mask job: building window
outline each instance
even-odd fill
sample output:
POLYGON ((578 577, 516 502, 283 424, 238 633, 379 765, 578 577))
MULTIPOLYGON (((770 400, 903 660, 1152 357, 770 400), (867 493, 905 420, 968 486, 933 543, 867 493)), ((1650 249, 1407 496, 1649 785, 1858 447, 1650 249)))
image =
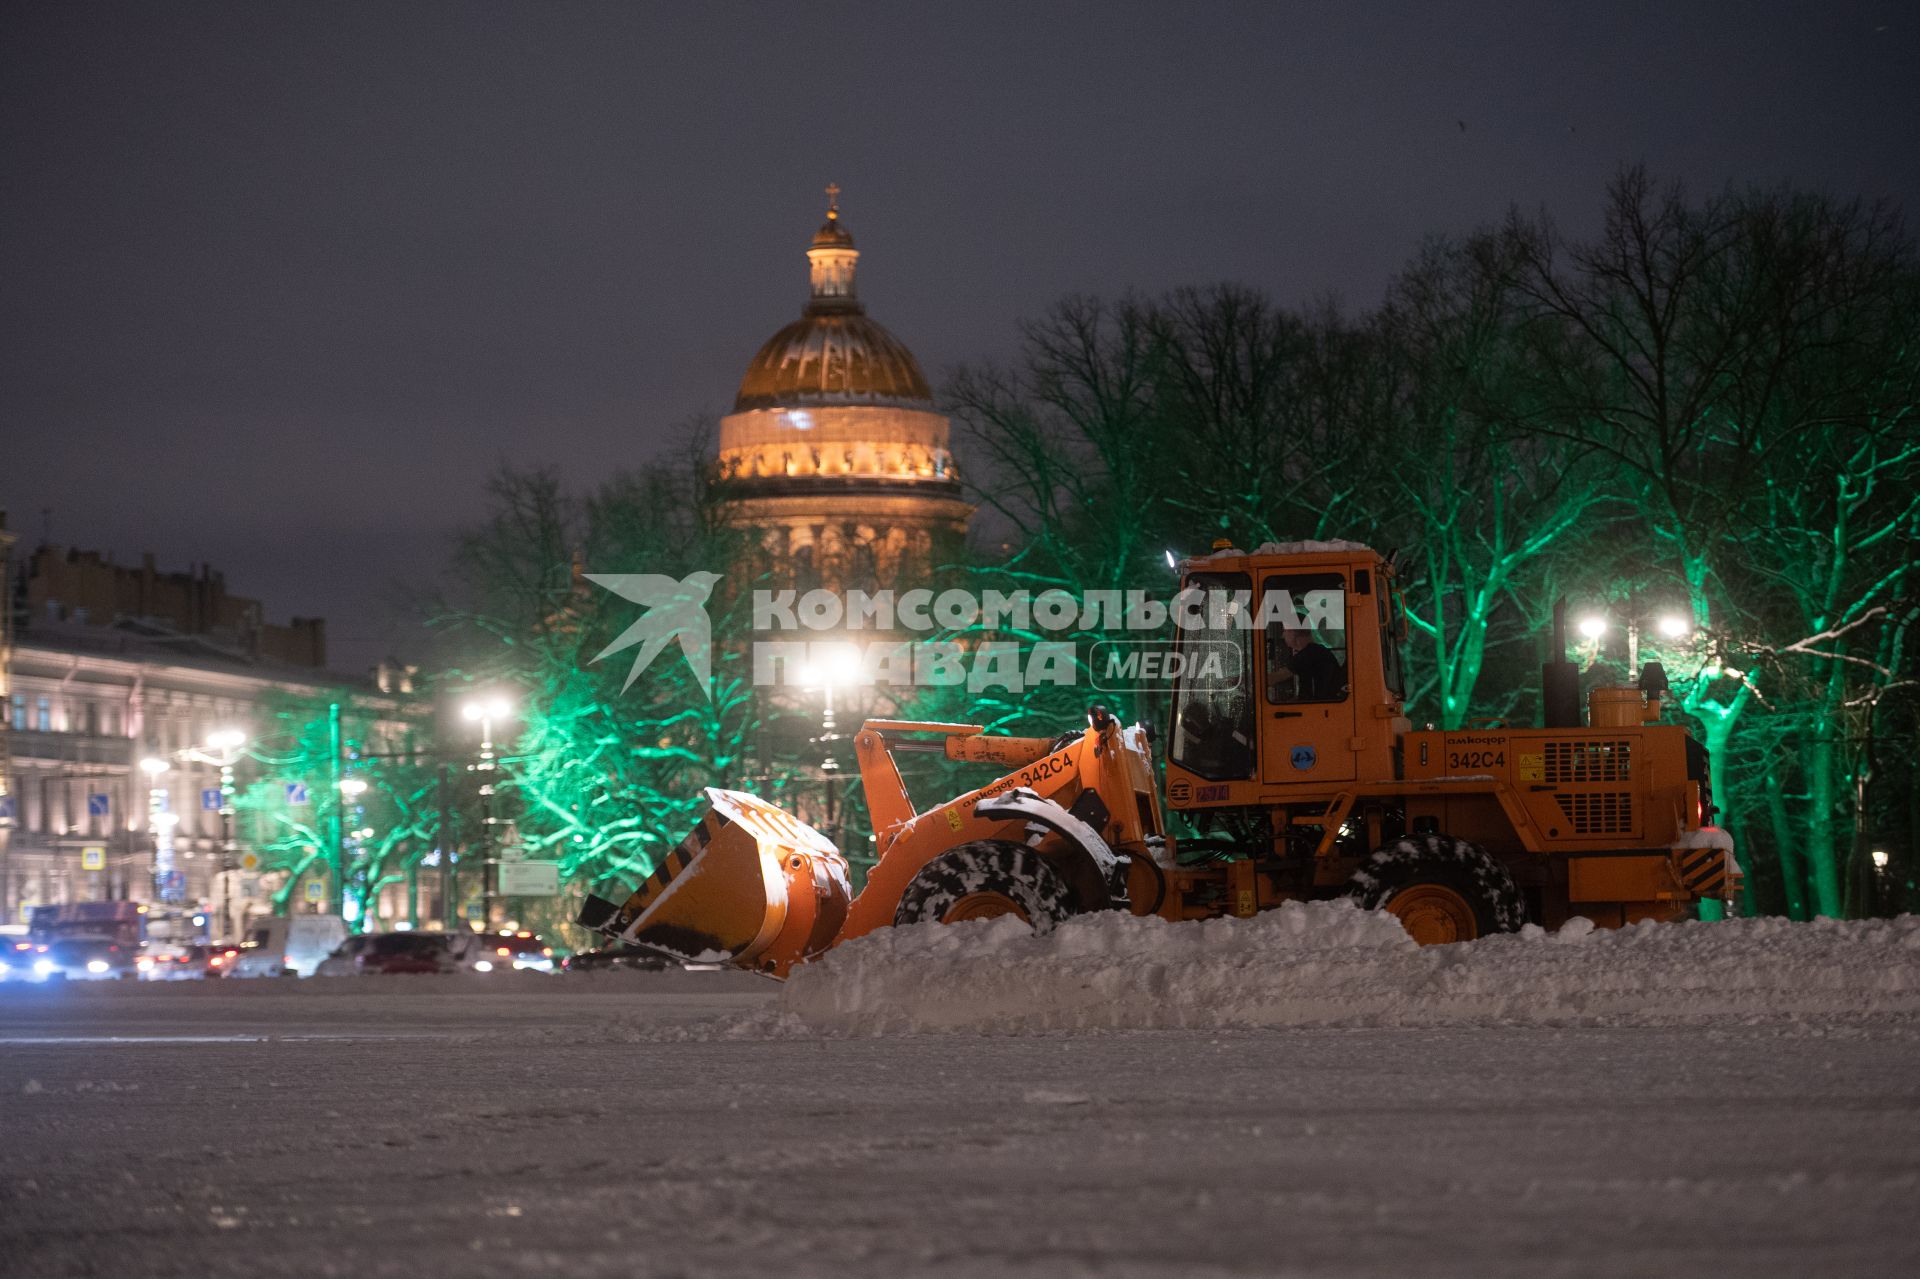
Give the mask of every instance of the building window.
POLYGON ((34 729, 40 732, 51 732, 52 712, 50 698, 42 696, 36 699, 34 729))

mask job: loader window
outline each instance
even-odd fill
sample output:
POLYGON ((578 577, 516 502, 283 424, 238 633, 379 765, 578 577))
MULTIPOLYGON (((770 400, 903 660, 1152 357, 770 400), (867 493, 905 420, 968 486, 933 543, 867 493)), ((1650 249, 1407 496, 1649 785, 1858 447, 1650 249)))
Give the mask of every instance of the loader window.
POLYGON ((1345 579, 1340 573, 1314 573, 1269 577, 1263 583, 1261 615, 1265 622, 1266 699, 1271 704, 1340 702, 1347 697, 1348 657, 1345 579))
POLYGON ((1219 780, 1250 778, 1254 761, 1250 613, 1251 582, 1246 574, 1203 573, 1190 576, 1185 587, 1205 593, 1214 604, 1206 609, 1206 626, 1179 631, 1176 642, 1184 646, 1198 640, 1208 649, 1237 653, 1240 659, 1232 667, 1208 662, 1183 675, 1176 693, 1170 760, 1199 776, 1219 780))

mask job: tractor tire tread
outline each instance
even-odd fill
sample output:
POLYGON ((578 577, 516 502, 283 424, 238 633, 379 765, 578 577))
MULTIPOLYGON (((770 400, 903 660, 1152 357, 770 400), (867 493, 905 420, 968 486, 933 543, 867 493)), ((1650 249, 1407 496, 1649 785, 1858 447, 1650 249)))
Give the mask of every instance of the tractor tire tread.
POLYGON ((1451 885, 1465 894, 1474 908, 1483 934, 1517 932, 1527 922, 1525 902, 1508 869, 1477 844, 1441 834, 1423 834, 1404 837, 1377 849, 1348 880, 1348 896, 1370 910, 1383 906, 1393 893, 1413 883, 1434 882, 1451 885))
POLYGON ((1036 933, 1048 933, 1056 924, 1076 913, 1071 892, 1064 878, 1033 849, 1009 841, 981 840, 960 844, 934 857, 914 876, 903 893, 895 915, 896 926, 942 919, 955 902, 972 893, 996 892, 1021 905, 1036 933))

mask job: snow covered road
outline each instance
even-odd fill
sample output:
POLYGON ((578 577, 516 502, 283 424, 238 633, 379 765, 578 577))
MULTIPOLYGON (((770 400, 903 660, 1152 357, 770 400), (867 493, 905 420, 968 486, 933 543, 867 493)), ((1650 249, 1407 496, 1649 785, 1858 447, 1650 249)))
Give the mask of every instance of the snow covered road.
POLYGON ((733 974, 671 974, 601 982, 535 978, 484 986, 420 979, 40 992, 0 987, 0 1269, 19 1276, 980 1274, 1633 1275, 1904 1275, 1920 1272, 1920 1025, 1904 1016, 1792 1019, 1690 1026, 1458 1026, 1084 1032, 1022 1037, 734 1038, 686 1027, 705 1015, 740 1015, 775 997, 771 985, 733 974))

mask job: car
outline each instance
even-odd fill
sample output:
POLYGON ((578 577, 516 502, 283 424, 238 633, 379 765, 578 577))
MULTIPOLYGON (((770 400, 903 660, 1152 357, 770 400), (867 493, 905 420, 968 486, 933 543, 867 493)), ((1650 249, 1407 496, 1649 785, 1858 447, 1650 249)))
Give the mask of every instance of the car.
POLYGON ((357 936, 346 940, 316 968, 316 975, 351 976, 445 973, 455 971, 457 966, 454 950, 456 935, 437 931, 415 930, 357 936))
POLYGON ((33 941, 13 934, 0 940, 0 982, 33 980, 33 962, 38 948, 33 941))
POLYGON ((150 945, 135 959, 139 975, 143 980, 200 980, 224 976, 238 957, 240 948, 216 945, 167 943, 150 945))
POLYGON ((350 935, 345 921, 338 915, 303 914, 287 916, 267 916, 253 920, 237 955, 229 966, 227 976, 246 978, 312 975, 319 964, 350 935))
POLYGON ((133 979, 137 977, 136 952, 108 937, 70 937, 33 947, 31 962, 22 976, 29 981, 67 980, 86 981, 133 979))
POLYGON ((362 975, 358 960, 373 936, 362 934, 350 937, 317 965, 313 975, 317 977, 345 977, 362 975))
POLYGON ((454 952, 458 970, 482 973, 498 971, 537 971, 549 973, 555 971, 554 949, 543 939, 529 930, 457 935, 454 952))
POLYGON ((679 963, 659 953, 645 948, 618 944, 574 954, 563 961, 561 967, 564 972, 573 973, 618 970, 641 971, 660 971, 680 967, 679 963))

